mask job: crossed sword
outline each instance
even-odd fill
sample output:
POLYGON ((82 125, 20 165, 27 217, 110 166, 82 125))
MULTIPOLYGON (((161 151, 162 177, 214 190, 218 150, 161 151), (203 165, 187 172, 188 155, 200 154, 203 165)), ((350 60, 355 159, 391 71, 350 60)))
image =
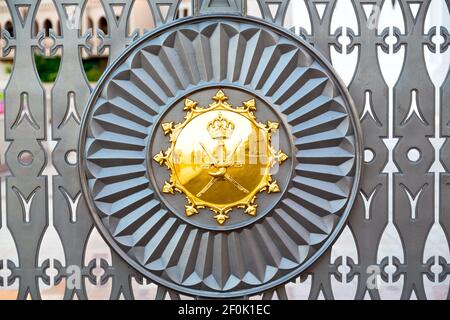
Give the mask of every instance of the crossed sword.
MULTIPOLYGON (((235 186, 236 188, 245 193, 249 193, 250 192, 226 172, 227 168, 231 166, 237 166, 239 163, 233 163, 223 167, 219 167, 219 171, 212 173, 208 173, 213 176, 211 179, 197 195, 199 198, 211 188, 220 178, 224 178, 235 186)), ((206 165, 209 167, 213 165, 217 165, 221 163, 217 158, 208 151, 202 142, 199 143, 205 152, 206 152, 212 163, 206 165)), ((229 163, 232 157, 242 142, 242 139, 235 147, 233 152, 228 156, 225 163, 229 163)))

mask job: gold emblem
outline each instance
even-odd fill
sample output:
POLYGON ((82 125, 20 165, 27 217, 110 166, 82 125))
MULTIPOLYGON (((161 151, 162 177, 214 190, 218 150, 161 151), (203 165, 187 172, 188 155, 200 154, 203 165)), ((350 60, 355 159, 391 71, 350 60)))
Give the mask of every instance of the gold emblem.
POLYGON ((157 153, 153 159, 161 165, 166 165, 171 173, 169 182, 166 181, 162 189, 164 193, 174 194, 175 191, 183 193, 187 199, 185 210, 187 217, 199 213, 198 209, 208 208, 215 213, 214 217, 219 224, 223 224, 229 217, 229 212, 235 208, 243 208, 245 213, 252 216, 256 216, 257 210, 256 196, 260 192, 276 193, 280 191, 277 181, 273 180, 271 170, 275 164, 283 162, 289 157, 281 151, 276 151, 272 145, 272 135, 279 127, 278 123, 269 121, 265 124, 258 122, 253 112, 256 111, 256 103, 254 99, 244 102, 242 106, 235 108, 227 102, 228 98, 220 89, 213 98, 214 102, 207 107, 199 107, 198 103, 189 99, 185 99, 183 110, 187 112, 184 122, 176 124, 172 122, 161 124, 165 135, 169 135, 170 147, 164 152, 157 153))

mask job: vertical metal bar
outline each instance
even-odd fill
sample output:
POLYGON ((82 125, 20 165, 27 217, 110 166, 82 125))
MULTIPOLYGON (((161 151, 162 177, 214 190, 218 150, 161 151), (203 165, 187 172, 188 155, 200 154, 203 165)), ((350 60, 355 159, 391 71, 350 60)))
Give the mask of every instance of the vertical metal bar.
MULTIPOLYGON (((57 10, 61 27, 61 36, 57 36, 52 30, 49 35, 55 40, 51 52, 56 53, 56 48, 61 48, 61 63, 59 73, 52 90, 51 102, 52 138, 58 142, 53 152, 53 163, 59 175, 53 178, 53 220, 56 228, 61 237, 65 250, 66 266, 74 265, 83 267, 84 253, 84 248, 92 227, 92 222, 85 202, 81 194, 81 189, 77 172, 76 154, 78 138, 74 133, 79 131, 80 120, 84 107, 88 101, 91 90, 85 75, 81 61, 82 55, 80 48, 85 48, 89 50, 88 41, 91 36, 91 29, 85 35, 81 35, 81 18, 86 4, 86 0, 53 0, 54 4, 57 10)), ((65 291, 64 299, 72 299, 76 293, 77 299, 87 299, 84 281, 80 281, 81 288, 74 288, 70 286, 65 291)), ((65 270, 59 269, 60 273, 64 276, 65 270)))
POLYGON ((6 179, 7 216, 9 227, 13 234, 19 255, 19 265, 12 269, 14 277, 19 278, 19 287, 18 298, 23 299, 28 296, 33 299, 39 299, 38 278, 42 273, 37 264, 41 236, 47 224, 47 184, 46 177, 41 175, 46 159, 45 153, 40 142, 46 138, 45 117, 45 92, 36 71, 34 60, 34 48, 42 48, 40 41, 44 36, 41 32, 36 39, 33 35, 33 24, 40 0, 12 0, 6 2, 13 20, 14 36, 4 33, 4 37, 7 43, 3 53, 7 54, 14 47, 14 65, 9 83, 5 90, 5 139, 11 142, 10 146, 6 152, 6 159, 12 175, 6 179))

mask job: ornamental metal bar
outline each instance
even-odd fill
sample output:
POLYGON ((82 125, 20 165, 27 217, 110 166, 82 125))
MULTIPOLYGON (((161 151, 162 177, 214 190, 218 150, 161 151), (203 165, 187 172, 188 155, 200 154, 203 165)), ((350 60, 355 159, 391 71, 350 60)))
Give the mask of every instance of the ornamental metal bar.
POLYGON ((361 186, 347 224, 337 241, 311 267, 292 282, 260 294, 262 299, 335 299, 339 298, 368 299, 449 299, 450 251, 449 245, 450 147, 450 75, 449 71, 450 17, 450 1, 320 0, 196 0, 191 5, 182 0, 101 0, 101 9, 107 23, 107 30, 84 28, 90 0, 8 0, 0 2, 3 55, 13 61, 9 81, 4 89, 3 137, 2 141, 0 201, 0 298, 41 299, 53 288, 60 288, 58 298, 85 299, 103 297, 114 299, 143 297, 161 299, 178 299, 183 296, 170 289, 152 284, 123 261, 98 235, 81 192, 76 160, 78 134, 82 114, 92 90, 81 61, 86 57, 107 56, 109 65, 144 32, 129 29, 134 10, 147 9, 156 28, 181 18, 181 9, 188 8, 196 16, 221 12, 258 17, 290 29, 321 52, 342 75, 358 110, 364 138, 364 172, 361 186), (35 55, 61 56, 57 80, 52 84, 43 84, 36 68, 35 55), (59 29, 37 31, 35 25, 42 6, 52 6, 56 12, 59 29), (442 15, 438 20, 433 14, 440 11, 442 15), (92 254, 93 246, 102 253, 92 254))
POLYGON ((245 14, 245 4, 243 0, 194 0, 193 3, 193 11, 194 15, 198 15, 216 13, 227 13, 238 14, 242 15, 245 14))

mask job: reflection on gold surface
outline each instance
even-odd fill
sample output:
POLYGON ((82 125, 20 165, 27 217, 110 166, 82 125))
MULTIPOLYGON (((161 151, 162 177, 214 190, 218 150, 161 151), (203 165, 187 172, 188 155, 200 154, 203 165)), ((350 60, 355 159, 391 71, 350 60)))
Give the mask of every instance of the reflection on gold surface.
POLYGON ((166 165, 171 172, 170 182, 165 182, 162 192, 173 194, 175 191, 184 193, 187 199, 186 210, 186 215, 190 216, 198 213, 198 209, 209 208, 215 213, 214 217, 219 224, 223 224, 229 217, 228 213, 234 208, 243 208, 245 213, 255 217, 257 209, 256 198, 257 193, 264 191, 270 193, 279 192, 278 183, 271 178, 270 169, 276 163, 281 163, 287 159, 287 155, 280 151, 276 152, 271 145, 271 137, 273 132, 278 129, 278 123, 270 121, 266 124, 257 122, 253 113, 256 109, 256 104, 254 99, 244 102, 243 106, 235 108, 226 102, 228 98, 220 89, 213 98, 215 102, 204 108, 198 107, 196 102, 186 98, 184 109, 187 113, 184 122, 175 125, 173 122, 161 124, 164 132, 170 138, 171 146, 164 152, 157 153, 153 159, 161 165, 166 165))

